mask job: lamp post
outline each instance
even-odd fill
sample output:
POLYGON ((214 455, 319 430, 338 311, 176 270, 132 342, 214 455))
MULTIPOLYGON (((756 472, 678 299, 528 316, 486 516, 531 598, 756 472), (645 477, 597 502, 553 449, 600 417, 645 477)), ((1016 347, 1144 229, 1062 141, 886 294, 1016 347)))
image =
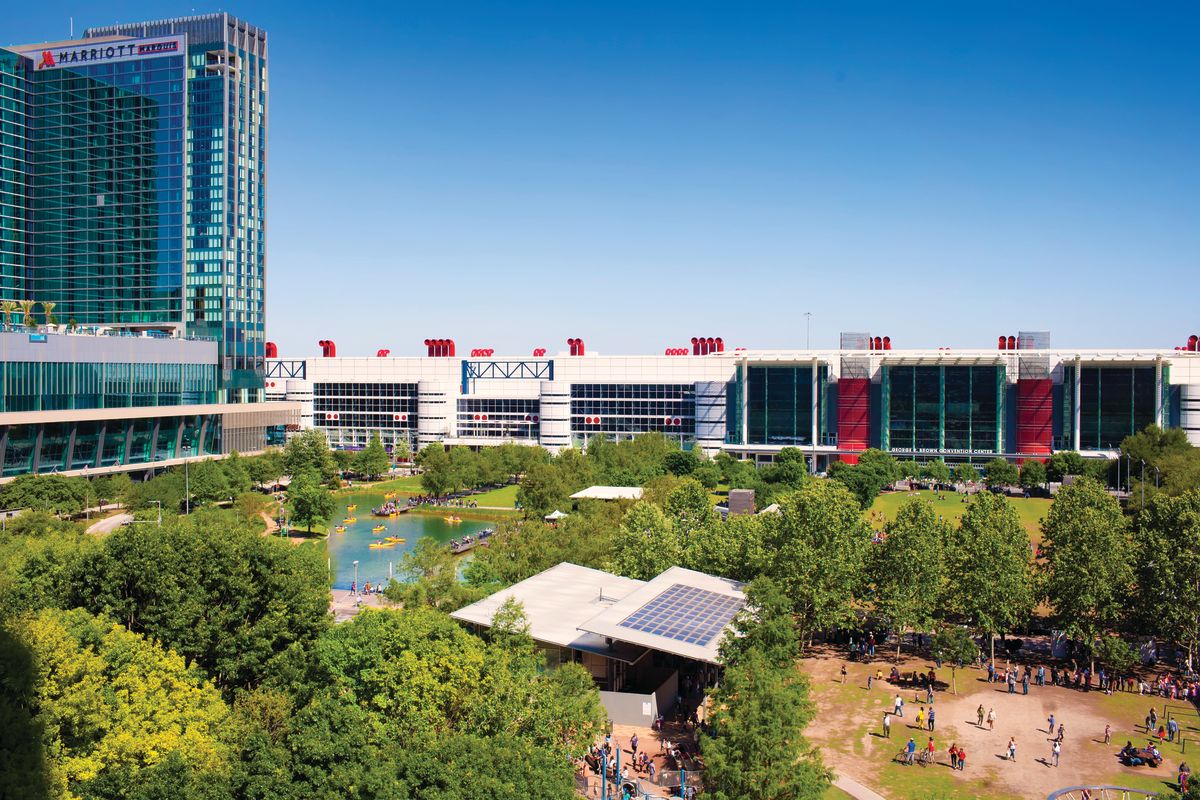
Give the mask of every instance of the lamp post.
POLYGON ((186 457, 184 461, 185 471, 185 516, 190 515, 190 480, 188 467, 189 463, 186 457))
POLYGON ((811 342, 810 337, 812 312, 805 311, 804 315, 806 319, 806 350, 810 349, 811 342))
POLYGON ((358 569, 359 563, 358 559, 353 561, 354 571, 354 594, 358 594, 358 569))

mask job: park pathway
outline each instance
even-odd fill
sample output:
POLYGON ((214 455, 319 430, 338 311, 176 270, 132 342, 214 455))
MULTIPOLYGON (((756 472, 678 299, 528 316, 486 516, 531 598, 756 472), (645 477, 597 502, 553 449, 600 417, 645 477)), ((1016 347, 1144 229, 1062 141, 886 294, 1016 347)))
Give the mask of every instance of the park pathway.
POLYGON ((885 800, 883 796, 859 783, 853 779, 839 773, 835 773, 833 785, 837 788, 853 797, 857 800, 885 800))

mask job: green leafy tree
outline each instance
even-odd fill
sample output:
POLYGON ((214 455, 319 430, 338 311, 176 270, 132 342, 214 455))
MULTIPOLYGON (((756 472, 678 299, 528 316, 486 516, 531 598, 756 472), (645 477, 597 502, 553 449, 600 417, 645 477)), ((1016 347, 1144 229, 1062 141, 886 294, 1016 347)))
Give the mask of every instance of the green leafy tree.
POLYGON ((765 572, 774 559, 766 544, 766 536, 771 525, 775 524, 776 520, 757 515, 736 515, 728 518, 725 522, 704 526, 692 532, 684 544, 683 565, 694 570, 741 581, 749 581, 765 572))
POLYGON ((90 486, 85 478, 70 478, 57 474, 37 475, 20 475, 9 483, 0 488, 0 506, 6 509, 29 509, 63 515, 71 515, 83 510, 86 500, 90 493, 90 486))
POLYGON ((1179 497, 1160 496, 1153 499, 1137 518, 1138 530, 1136 541, 1136 601, 1130 605, 1137 615, 1137 630, 1178 642, 1187 649, 1189 666, 1194 664, 1200 643, 1200 491, 1194 490, 1179 497))
POLYGON ((653 504, 640 500, 631 508, 622 521, 614 543, 612 558, 608 565, 611 571, 639 580, 649 580, 672 566, 681 564, 683 560, 684 544, 683 538, 669 518, 653 504))
POLYGON ((469 448, 461 445, 451 447, 449 452, 450 470, 452 485, 455 491, 469 490, 478 487, 482 482, 480 466, 480 456, 469 448))
POLYGON ((861 452, 857 465, 852 465, 839 461, 831 465, 828 472, 829 477, 844 484, 856 496, 862 509, 869 508, 882 489, 900 479, 902 475, 899 465, 893 457, 883 451, 873 448, 861 452))
POLYGON ((294 478, 288 488, 287 499, 290 520, 298 525, 304 525, 307 531, 311 531, 314 525, 324 525, 335 512, 336 504, 332 495, 328 489, 317 483, 314 474, 305 472, 294 478))
POLYGON ((518 501, 530 517, 539 518, 545 516, 553 511, 569 504, 569 495, 575 491, 557 464, 534 464, 527 469, 518 489, 518 501))
POLYGON ((206 503, 226 500, 231 497, 231 491, 225 471, 220 464, 211 460, 204 460, 188 466, 188 474, 185 481, 185 487, 190 493, 190 499, 192 503, 206 503))
POLYGON ((11 719, 18 703, 26 709, 28 724, 39 732, 46 762, 33 785, 41 784, 45 796, 128 796, 129 789, 148 782, 153 776, 142 774, 175 760, 179 769, 204 777, 196 783, 219 783, 228 769, 229 753, 220 736, 229 714, 218 691, 197 672, 186 667, 183 658, 115 624, 78 609, 65 611, 51 609, 11 619, 0 634, 0 673, 8 677, 0 686, 0 716, 11 719))
POLYGON ((228 458, 219 463, 223 470, 230 495, 235 496, 248 492, 253 487, 246 458, 234 451, 228 458))
POLYGON ((214 510, 163 521, 163 526, 133 525, 105 537, 99 550, 78 565, 78 571, 67 584, 71 587, 70 603, 117 620, 129 630, 147 635, 202 666, 218 685, 228 690, 257 685, 270 675, 277 675, 299 653, 303 653, 328 624, 328 578, 324 557, 314 549, 294 547, 277 538, 262 537, 261 526, 245 525, 232 511, 214 510))
POLYGON ((324 433, 318 429, 312 428, 303 431, 289 440, 282 454, 282 465, 284 473, 293 477, 304 472, 316 472, 321 482, 330 482, 336 477, 338 469, 324 433))
POLYGON ((952 676, 952 692, 957 695, 956 673, 959 666, 972 662, 979 656, 979 649, 975 642, 966 629, 958 626, 941 626, 931 638, 930 648, 932 657, 950 665, 952 676))
POLYGON ((1027 489, 1033 489, 1041 487, 1047 483, 1048 479, 1046 467, 1042 462, 1034 459, 1029 459, 1020 467, 1020 485, 1027 489))
POLYGON ((865 585, 866 560, 871 536, 856 500, 844 486, 834 481, 812 481, 799 491, 782 499, 779 517, 763 521, 766 552, 775 554, 765 565, 766 574, 778 582, 790 600, 803 641, 810 639, 815 632, 848 625, 855 618, 858 599, 865 585))
POLYGON ((522 800, 541 798, 548 800, 571 800, 576 797, 571 763, 556 756, 553 752, 535 745, 522 738, 504 734, 494 736, 454 733, 437 739, 436 745, 418 747, 391 745, 386 752, 395 752, 395 797, 448 800, 522 800))
POLYGON ((990 637, 991 660, 995 660, 994 640, 997 635, 1010 631, 1024 622, 1032 612, 1036 600, 1035 579, 1029 538, 1013 505, 1002 496, 984 492, 976 496, 963 516, 959 528, 947 553, 947 564, 951 578, 947 584, 947 605, 966 620, 979 633, 990 637))
POLYGON ((745 589, 746 604, 733 621, 730 633, 722 637, 719 648, 722 661, 727 664, 737 664, 751 651, 756 651, 765 657, 768 663, 781 670, 791 670, 802 654, 802 640, 794 623, 790 599, 780 584, 765 575, 750 582, 745 589))
POLYGON ((923 467, 921 477, 925 478, 940 484, 948 483, 952 477, 950 469, 942 459, 936 459, 925 463, 923 467))
POLYGON ((1138 658, 1134 648, 1118 636, 1112 635, 1105 635, 1096 640, 1092 649, 1095 658, 1109 673, 1118 675, 1129 673, 1138 658))
POLYGON ((691 536, 696 531, 706 526, 716 524, 719 520, 708 494, 698 482, 690 478, 686 478, 667 496, 664 512, 680 536, 686 538, 691 536))
POLYGON ((386 473, 390 466, 390 458, 377 432, 372 434, 367 445, 356 457, 354 463, 354 469, 359 473, 373 480, 386 473))
POLYGON ((921 465, 916 461, 911 459, 899 462, 898 466, 903 477, 910 479, 915 479, 921 477, 922 473, 921 465))
POLYGON ((938 617, 946 578, 944 554, 950 535, 948 525, 937 517, 929 505, 914 497, 901 506, 895 519, 887 525, 887 535, 882 544, 873 547, 871 569, 875 591, 874 602, 876 613, 891 624, 897 634, 897 662, 904 633, 911 630, 929 630, 938 617))
POLYGON ((1057 483, 1061 483, 1066 475, 1084 475, 1086 468, 1086 461, 1078 452, 1070 451, 1059 451, 1050 456, 1046 463, 1046 467, 1049 481, 1057 483))
POLYGON ((385 591, 388 598, 400 602, 407 608, 425 605, 446 612, 453 611, 482 598, 483 593, 479 588, 461 583, 458 579, 458 563, 456 557, 442 544, 431 538, 427 537, 419 540, 414 548, 402 556, 399 568, 400 580, 390 582, 385 591))
POLYGON ((1133 580, 1133 545, 1119 503, 1097 482, 1088 478, 1080 478, 1058 492, 1043 523, 1044 590, 1058 624, 1070 637, 1085 643, 1091 643, 1099 636, 1113 629, 1120 620, 1133 580))
POLYGON ((407 436, 400 435, 394 442, 392 452, 392 458, 398 463, 404 463, 409 461, 412 456, 407 436))
POLYGON ((989 487, 997 488, 1017 485, 1019 481, 1019 471, 1016 465, 1004 458, 999 457, 991 460, 986 464, 985 469, 986 476, 985 481, 989 487))
POLYGON ((429 444, 418 453, 416 461, 421 470, 421 481, 423 489, 429 494, 439 497, 449 492, 454 488, 455 482, 448 453, 440 442, 434 442, 429 444))
POLYGON ((700 460, 693 451, 676 450, 666 454, 664 461, 664 466, 667 472, 679 476, 690 476, 700 464, 700 460))
POLYGON ((284 472, 283 459, 280 451, 271 449, 253 458, 247 459, 247 469, 250 477, 254 484, 260 487, 268 483, 274 483, 284 472))
POLYGON ((598 569, 605 568, 613 557, 616 532, 620 524, 620 517, 609 516, 618 509, 606 509, 601 513, 573 513, 554 526, 532 521, 522 523, 518 526, 510 522, 500 524, 488 547, 477 549, 464 571, 464 577, 471 585, 494 590, 520 581, 564 561, 598 569))
POLYGON ((354 470, 355 468, 357 454, 351 450, 333 449, 331 454, 338 472, 343 474, 354 470))
POLYGON ((706 766, 705 777, 706 792, 719 800, 820 800, 831 782, 831 775, 821 762, 819 753, 809 746, 802 732, 814 716, 805 676, 795 668, 780 668, 758 649, 750 649, 725 669, 724 678, 714 700, 713 726, 718 735, 701 740, 706 766))
POLYGON ((952 473, 954 481, 961 483, 971 483, 978 482, 980 478, 980 474, 972 465, 965 463, 960 463, 955 466, 952 473))
POLYGON ((706 489, 710 490, 714 489, 719 485, 721 478, 720 468, 714 463, 710 461, 704 461, 692 472, 691 476, 695 479, 706 489))

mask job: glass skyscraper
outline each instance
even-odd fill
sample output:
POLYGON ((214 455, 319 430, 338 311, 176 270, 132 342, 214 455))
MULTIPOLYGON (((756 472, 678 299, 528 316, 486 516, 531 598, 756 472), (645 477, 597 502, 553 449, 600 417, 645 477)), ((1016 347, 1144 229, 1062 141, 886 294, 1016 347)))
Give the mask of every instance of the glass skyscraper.
POLYGON ((89 29, 81 40, 0 49, 0 299, 49 301, 60 323, 178 331, 218 341, 223 399, 236 403, 263 399, 267 96, 266 32, 222 13, 89 29))

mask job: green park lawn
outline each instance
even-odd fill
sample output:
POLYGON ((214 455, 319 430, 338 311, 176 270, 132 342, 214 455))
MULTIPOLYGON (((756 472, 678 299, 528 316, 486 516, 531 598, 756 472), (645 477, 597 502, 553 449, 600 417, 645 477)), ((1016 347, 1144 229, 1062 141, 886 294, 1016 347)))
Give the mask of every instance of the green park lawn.
POLYGON ((516 483, 473 495, 469 498, 481 507, 515 508, 519 486, 516 483))
MULTIPOLYGON (((1042 498, 1008 498, 1033 541, 1041 542, 1040 521, 1048 511, 1052 500, 1042 498)), ((956 524, 969 505, 961 502, 963 496, 952 492, 944 493, 944 499, 938 499, 931 491, 920 491, 916 493, 922 500, 930 502, 935 512, 956 524)), ((911 497, 913 493, 901 492, 884 493, 877 496, 868 514, 881 513, 887 521, 893 520, 902 504, 911 497)))
POLYGON ((423 492, 420 475, 413 476, 403 476, 373 483, 357 482, 352 487, 344 487, 337 491, 345 493, 360 493, 365 491, 376 492, 397 492, 403 494, 419 494, 423 492))

